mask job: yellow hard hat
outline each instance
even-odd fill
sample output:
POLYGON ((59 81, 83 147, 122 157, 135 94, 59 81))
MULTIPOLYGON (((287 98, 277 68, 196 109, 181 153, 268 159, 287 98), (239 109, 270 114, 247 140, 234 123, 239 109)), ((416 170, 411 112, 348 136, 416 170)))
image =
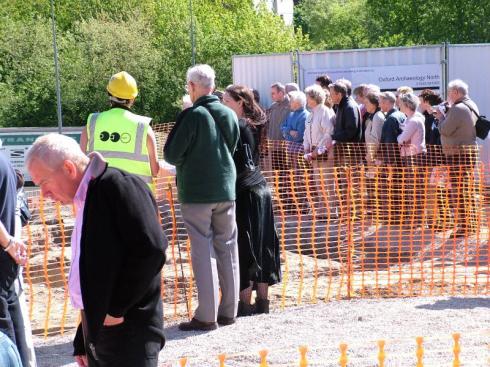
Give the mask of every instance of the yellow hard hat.
POLYGON ((138 94, 138 90, 136 80, 128 73, 122 70, 121 72, 114 74, 109 81, 107 87, 107 91, 112 95, 120 99, 124 99, 128 100, 136 98, 138 94))

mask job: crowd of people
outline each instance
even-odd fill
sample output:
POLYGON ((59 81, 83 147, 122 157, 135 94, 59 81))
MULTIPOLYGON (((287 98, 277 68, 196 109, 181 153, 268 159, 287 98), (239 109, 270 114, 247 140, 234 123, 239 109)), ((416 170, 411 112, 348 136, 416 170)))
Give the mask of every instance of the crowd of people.
MULTIPOLYGON (((433 167, 448 166, 448 179, 450 190, 449 210, 442 202, 442 189, 437 184, 433 195, 437 197, 437 219, 432 225, 437 230, 455 228, 451 236, 455 239, 470 236, 476 232, 476 206, 474 189, 475 167, 478 157, 475 123, 478 117, 478 107, 469 97, 468 85, 463 80, 453 80, 448 85, 448 96, 446 101, 435 91, 428 89, 423 90, 417 95, 411 87, 401 86, 395 92, 381 91, 379 85, 361 84, 353 89, 350 81, 343 79, 332 81, 326 74, 317 78, 315 84, 305 88, 304 92, 298 90, 288 93, 282 83, 271 84, 271 96, 274 102, 268 110, 268 139, 276 139, 280 132, 288 147, 275 155, 290 154, 279 162, 272 156, 273 168, 287 170, 301 166, 311 169, 313 180, 313 194, 320 192, 320 184, 328 194, 314 203, 316 218, 326 218, 324 205, 327 200, 332 208, 328 218, 336 217, 348 196, 343 168, 349 168, 351 182, 355 190, 359 186, 361 166, 366 170, 367 210, 374 206, 373 199, 386 204, 388 200, 395 202, 390 207, 390 215, 381 212, 384 221, 408 225, 413 228, 427 226, 424 203, 426 172, 433 167), (333 167, 340 169, 337 181, 332 177, 333 167), (379 189, 374 189, 374 178, 378 183, 379 189), (286 110, 289 101, 289 114, 286 110), (279 108, 283 114, 276 113, 279 108)), ((287 208, 289 193, 284 191, 289 183, 285 182, 278 193, 287 208)))
MULTIPOLYGON (((335 209, 328 218, 345 219, 342 200, 349 196, 349 184, 360 183, 360 166, 365 166, 368 194, 389 200, 386 189, 373 190, 373 181, 378 175, 391 185, 405 186, 409 195, 401 193, 405 205, 387 218, 401 222, 410 214, 413 226, 425 226, 422 221, 414 223, 413 218, 422 218, 424 189, 418 169, 438 165, 437 155, 442 157, 450 172, 453 238, 472 235, 476 230, 475 198, 471 191, 477 154, 475 124, 478 108, 468 95, 468 87, 461 79, 449 82, 447 102, 434 91, 424 90, 417 96, 410 87, 401 87, 395 92, 381 91, 378 86, 362 84, 353 89, 350 82, 344 79, 333 81, 325 74, 302 92, 296 83, 274 83, 271 87, 272 106, 265 110, 260 108, 258 92, 243 85, 230 85, 220 92, 216 90, 214 70, 208 65, 196 65, 187 71, 185 104, 163 147, 165 164, 157 160, 155 135, 149 124, 152 119, 130 112, 139 91, 135 79, 125 71, 113 75, 107 86, 110 107, 107 111, 90 114, 79 144, 68 136, 49 134, 38 138, 27 153, 26 166, 44 197, 75 206, 76 218, 71 240, 72 255, 68 285, 71 304, 82 314, 74 342, 74 355, 79 367, 126 366, 157 366, 159 353, 165 342, 161 293, 161 270, 165 262, 166 239, 163 233, 154 196, 154 177, 172 174, 167 165, 174 165, 181 212, 191 244, 191 259, 199 302, 192 319, 178 325, 181 331, 208 331, 235 323, 236 318, 269 312, 269 287, 281 281, 280 250, 275 224, 272 193, 261 170, 261 157, 266 156, 280 175, 279 197, 287 195, 291 185, 285 171, 306 166, 313 174, 313 193, 317 199, 312 210, 320 216, 325 214, 327 203, 335 209), (320 187, 327 187, 327 198, 319 195, 320 187), (334 181, 332 167, 342 168, 334 181), (388 170, 383 167, 402 168, 406 172, 388 170)), ((0 292, 0 332, 0 360, 13 366, 35 366, 35 356, 29 356, 29 334, 21 314, 20 294, 15 284, 19 277, 19 265, 26 262, 25 246, 15 233, 16 182, 11 164, 0 155, 0 180, 3 196, 0 206, 1 283, 0 292)))

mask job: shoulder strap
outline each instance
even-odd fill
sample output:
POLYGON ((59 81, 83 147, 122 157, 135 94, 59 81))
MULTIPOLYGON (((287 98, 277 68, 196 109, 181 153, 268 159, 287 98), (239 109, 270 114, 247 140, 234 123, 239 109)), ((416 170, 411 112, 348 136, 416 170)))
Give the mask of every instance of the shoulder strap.
POLYGON ((206 109, 213 119, 213 120, 215 124, 218 128, 223 138, 228 149, 233 156, 233 152, 231 150, 231 146, 227 140, 223 131, 221 127, 215 118, 213 114, 207 107, 203 106, 202 107, 206 109))
POLYGON ((480 116, 471 106, 466 103, 461 101, 462 102, 455 103, 457 104, 461 103, 463 104, 470 109, 471 112, 478 118, 480 118, 480 116))

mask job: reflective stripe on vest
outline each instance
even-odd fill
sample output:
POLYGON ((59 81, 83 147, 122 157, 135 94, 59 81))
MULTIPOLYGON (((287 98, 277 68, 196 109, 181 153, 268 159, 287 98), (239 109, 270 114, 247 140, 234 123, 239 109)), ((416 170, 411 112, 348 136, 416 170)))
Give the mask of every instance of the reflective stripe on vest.
MULTIPOLYGON (((110 166, 122 169, 139 177, 153 189, 153 178, 151 174, 151 169, 147 152, 145 132, 151 119, 145 117, 136 115, 131 113, 132 121, 129 117, 123 121, 116 123, 128 123, 132 122, 136 124, 136 132, 134 138, 134 149, 129 149, 132 151, 126 151, 108 150, 110 143, 98 139, 96 147, 96 133, 97 121, 101 114, 99 113, 93 113, 89 120, 87 129, 88 141, 87 153, 97 150, 108 162, 110 166)), ((110 110, 105 113, 112 111, 110 110)))

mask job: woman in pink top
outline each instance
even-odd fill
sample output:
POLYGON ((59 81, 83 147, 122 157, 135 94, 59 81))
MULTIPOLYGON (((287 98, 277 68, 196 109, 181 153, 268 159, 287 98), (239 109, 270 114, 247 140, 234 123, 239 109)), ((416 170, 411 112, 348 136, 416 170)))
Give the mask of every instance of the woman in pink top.
POLYGON ((428 169, 426 159, 425 130, 425 117, 420 113, 416 111, 419 104, 419 98, 413 93, 400 95, 400 110, 407 116, 402 132, 397 138, 400 145, 400 151, 404 169, 403 175, 404 177, 401 195, 402 205, 402 212, 405 217, 402 221, 412 228, 424 225, 425 219, 424 206, 425 208, 424 195, 425 180, 428 176, 427 171, 428 169))
POLYGON ((406 160, 413 162, 416 156, 419 160, 426 154, 425 135, 425 119, 423 115, 417 111, 419 103, 419 98, 413 93, 400 95, 400 111, 404 113, 407 117, 402 132, 397 138, 400 145, 401 155, 406 160))

